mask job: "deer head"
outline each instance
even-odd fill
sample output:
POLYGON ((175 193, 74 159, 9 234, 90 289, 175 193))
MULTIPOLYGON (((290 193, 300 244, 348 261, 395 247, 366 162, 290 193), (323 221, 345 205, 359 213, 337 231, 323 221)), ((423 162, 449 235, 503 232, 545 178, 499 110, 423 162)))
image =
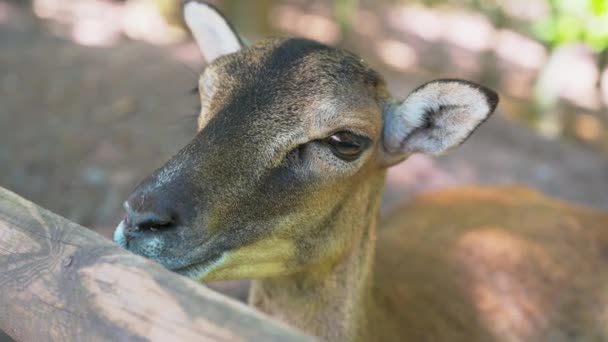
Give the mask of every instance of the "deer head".
POLYGON ((220 13, 205 3, 190 1, 184 4, 184 18, 199 45, 207 65, 199 80, 201 107, 196 136, 168 162, 141 182, 125 202, 126 216, 115 231, 115 242, 133 252, 152 259, 177 272, 199 280, 276 277, 315 268, 328 270, 351 249, 354 239, 364 233, 362 222, 371 222, 377 218, 386 169, 416 152, 438 155, 462 143, 495 109, 499 98, 492 90, 466 81, 449 79, 432 81, 419 87, 403 100, 394 99, 389 95, 382 77, 354 54, 305 39, 268 39, 247 47, 220 13))

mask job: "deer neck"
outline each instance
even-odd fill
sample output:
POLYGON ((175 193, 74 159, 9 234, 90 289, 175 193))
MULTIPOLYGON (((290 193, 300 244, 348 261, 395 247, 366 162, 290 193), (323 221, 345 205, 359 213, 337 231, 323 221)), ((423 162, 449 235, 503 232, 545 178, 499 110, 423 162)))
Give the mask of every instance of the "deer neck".
POLYGON ((373 185, 361 194, 368 201, 354 200, 358 204, 351 203, 344 206, 341 214, 345 216, 337 219, 335 225, 326 228, 335 230, 339 229, 352 230, 354 233, 350 240, 352 244, 331 267, 313 268, 291 275, 253 281, 249 297, 250 304, 262 311, 307 333, 331 341, 344 341, 355 340, 362 336, 363 328, 371 300, 372 270, 375 251, 376 235, 384 177, 382 176, 379 185, 373 185), (352 213, 357 213, 357 217, 353 217, 352 213))

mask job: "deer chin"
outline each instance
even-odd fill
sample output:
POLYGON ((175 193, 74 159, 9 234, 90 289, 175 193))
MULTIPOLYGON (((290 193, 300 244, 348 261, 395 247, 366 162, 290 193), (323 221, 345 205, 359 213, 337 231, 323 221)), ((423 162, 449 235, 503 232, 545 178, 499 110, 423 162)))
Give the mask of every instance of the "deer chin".
POLYGON ((175 272, 179 274, 187 277, 191 279, 199 281, 203 281, 210 273, 225 263, 226 259, 226 253, 217 254, 211 255, 201 261, 197 261, 192 263, 187 266, 178 268, 170 269, 175 272))

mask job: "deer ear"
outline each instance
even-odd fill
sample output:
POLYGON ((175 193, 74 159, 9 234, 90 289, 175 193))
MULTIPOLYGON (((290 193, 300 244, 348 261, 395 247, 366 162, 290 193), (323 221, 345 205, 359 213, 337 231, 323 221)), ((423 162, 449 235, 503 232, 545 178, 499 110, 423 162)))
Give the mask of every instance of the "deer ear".
POLYGON ((388 105, 384 113, 383 144, 387 165, 391 165, 403 160, 411 154, 416 152, 434 155, 438 155, 453 147, 457 146, 464 142, 477 127, 492 114, 499 101, 498 95, 494 91, 473 83, 461 80, 446 79, 432 81, 423 85, 415 90, 402 102, 388 105))
POLYGON ((192 33, 206 62, 210 63, 219 57, 228 54, 233 53, 241 49, 243 45, 238 35, 223 15, 213 6, 205 2, 194 0, 189 0, 184 2, 183 9, 183 14, 185 22, 192 33))

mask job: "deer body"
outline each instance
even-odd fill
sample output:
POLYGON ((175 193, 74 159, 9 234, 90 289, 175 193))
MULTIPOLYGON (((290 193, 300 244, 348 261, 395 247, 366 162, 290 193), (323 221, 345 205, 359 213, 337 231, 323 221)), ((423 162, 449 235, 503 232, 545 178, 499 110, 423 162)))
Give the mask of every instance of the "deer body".
MULTIPOLYGON (((395 212, 381 231, 377 249, 377 264, 375 282, 383 307, 382 315, 372 324, 379 325, 384 321, 393 322, 393 328, 408 332, 407 338, 415 341, 600 341, 608 338, 606 286, 608 274, 604 266, 608 257, 608 214, 578 207, 551 199, 525 188, 509 187, 482 188, 449 190, 423 196, 395 212), (399 305, 389 298, 401 298, 399 305)), ((377 331, 390 333, 390 329, 381 328, 377 331)), ((392 340, 388 334, 379 340, 392 340)))
POLYGON ((430 82, 413 91, 405 100, 392 99, 381 76, 355 55, 304 39, 269 39, 246 48, 218 10, 202 2, 185 1, 184 16, 208 64, 199 81, 201 104, 197 136, 167 163, 139 184, 125 203, 126 216, 115 231, 115 241, 126 249, 154 260, 182 275, 201 281, 235 279, 253 279, 250 298, 251 305, 310 334, 331 341, 479 341, 608 340, 608 295, 604 295, 608 277, 602 266, 607 259, 608 215, 570 206, 523 189, 477 188, 426 195, 398 210, 379 227, 379 213, 386 169, 416 152, 437 155, 462 143, 493 111, 499 100, 493 91, 470 82, 449 79, 430 82))
POLYGON ((280 279, 255 280, 252 285, 250 303, 260 309, 316 336, 332 340, 405 341, 602 341, 608 336, 606 287, 608 275, 604 265, 608 259, 608 214, 556 201, 523 187, 472 187, 443 191, 421 196, 397 210, 381 225, 374 251, 375 223, 372 219, 367 232, 354 245, 350 256, 329 275, 322 276, 313 272, 280 279))

